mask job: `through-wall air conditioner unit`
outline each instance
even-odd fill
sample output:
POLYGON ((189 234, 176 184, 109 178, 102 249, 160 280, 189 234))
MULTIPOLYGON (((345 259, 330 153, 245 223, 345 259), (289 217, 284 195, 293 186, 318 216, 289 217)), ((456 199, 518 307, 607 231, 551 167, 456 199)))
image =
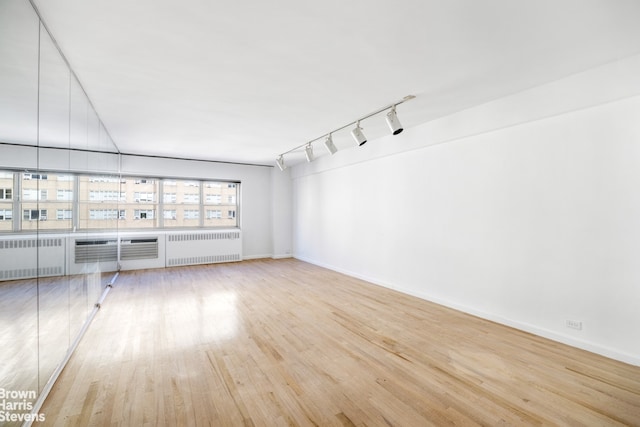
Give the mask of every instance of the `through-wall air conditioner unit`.
POLYGON ((87 269, 88 264, 94 265, 94 269, 101 271, 117 271, 117 257, 118 251, 117 238, 114 236, 104 237, 106 236, 90 236, 76 237, 74 236, 70 238, 73 251, 72 256, 72 261, 69 266, 70 274, 83 274, 87 269))
POLYGON ((165 266, 164 251, 164 237, 134 234, 132 235, 124 235, 120 237, 119 265, 121 270, 130 270, 154 268, 162 268, 165 266))

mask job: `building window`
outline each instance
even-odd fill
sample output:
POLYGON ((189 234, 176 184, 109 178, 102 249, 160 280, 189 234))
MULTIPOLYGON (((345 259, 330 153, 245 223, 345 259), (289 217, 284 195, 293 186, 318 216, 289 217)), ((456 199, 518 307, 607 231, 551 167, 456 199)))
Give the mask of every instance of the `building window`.
POLYGON ((221 204, 222 200, 222 196, 219 194, 207 194, 205 199, 206 203, 211 204, 221 204))
POLYGON ((47 200, 48 196, 48 190, 28 189, 23 189, 23 200, 42 200, 47 200), (38 199, 38 195, 39 195, 39 199, 38 199))
POLYGON ((40 210, 36 209, 26 209, 24 210, 23 211, 23 220, 28 221, 36 221, 38 220, 42 221, 46 221, 47 219, 47 210, 45 209, 40 210))
POLYGON ((59 220, 71 220, 72 218, 72 210, 68 209, 58 209, 56 212, 56 219, 59 220))
POLYGON ((89 219, 94 220, 112 220, 118 218, 119 213, 117 209, 91 209, 89 212, 89 219))
POLYGON ((221 211, 219 210, 208 210, 206 211, 207 219, 220 219, 222 218, 221 211))
POLYGON ((134 219, 141 220, 146 219, 146 220, 155 218, 154 211, 153 209, 141 210, 143 209, 137 209, 135 210, 134 211, 134 219))
POLYGON ((46 180, 48 179, 48 175, 46 174, 27 173, 23 173, 23 179, 26 180, 46 180))
POLYGON ((166 220, 176 220, 177 218, 177 212, 174 208, 173 210, 164 210, 163 213, 163 218, 166 220))
POLYGON ((232 218, 235 219, 236 215, 236 211, 234 210, 229 210, 228 213, 228 218, 232 218))
POLYGON ((11 200, 12 198, 12 189, 10 188, 0 188, 0 200, 11 200))
POLYGON ((57 191, 57 200, 62 201, 69 201, 73 200, 73 190, 59 189, 57 191))
POLYGON ((166 203, 176 203, 177 201, 177 194, 175 193, 164 193, 163 196, 163 202, 166 203))
POLYGON ((152 192, 135 192, 134 195, 134 201, 137 202, 153 202, 155 198, 155 194, 152 192))
POLYGON ((190 193, 188 194, 184 194, 183 199, 184 203, 199 203, 199 194, 197 193, 190 193))
POLYGON ((13 211, 10 209, 0 209, 0 221, 11 221, 13 216, 13 211))
POLYGON ((126 199, 126 193, 118 191, 110 190, 90 190, 89 193, 89 201, 120 201, 124 202, 126 199))
POLYGON ((184 212, 184 216, 185 220, 188 219, 199 219, 199 210, 185 210, 184 212))

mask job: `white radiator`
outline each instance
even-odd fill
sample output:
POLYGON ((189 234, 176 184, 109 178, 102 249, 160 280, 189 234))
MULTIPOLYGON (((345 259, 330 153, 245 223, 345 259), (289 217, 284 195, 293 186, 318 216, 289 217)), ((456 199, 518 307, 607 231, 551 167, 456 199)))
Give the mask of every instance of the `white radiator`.
POLYGON ((0 240, 0 280, 11 280, 50 276, 59 276, 65 274, 66 239, 62 237, 30 237, 26 238, 13 238, 0 240))
POLYGON ((235 230, 199 231, 157 231, 152 234, 145 232, 111 233, 48 235, 0 238, 0 281, 52 276, 84 274, 89 268, 104 272, 109 271, 168 267, 188 265, 242 261, 242 232, 235 230))
POLYGON ((166 267, 188 265, 217 263, 242 261, 242 238, 240 230, 226 230, 222 231, 169 233, 166 236, 166 267))

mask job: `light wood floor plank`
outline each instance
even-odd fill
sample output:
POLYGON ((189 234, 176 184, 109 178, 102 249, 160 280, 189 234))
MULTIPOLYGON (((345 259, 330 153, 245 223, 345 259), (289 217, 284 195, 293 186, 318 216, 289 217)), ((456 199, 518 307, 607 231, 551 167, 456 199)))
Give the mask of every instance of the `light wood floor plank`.
POLYGON ((180 426, 303 426, 555 425, 640 425, 640 367, 631 366, 468 315, 290 258, 286 260, 259 260, 230 264, 128 272, 123 272, 42 409, 47 419, 42 425, 85 426, 175 425, 180 426))

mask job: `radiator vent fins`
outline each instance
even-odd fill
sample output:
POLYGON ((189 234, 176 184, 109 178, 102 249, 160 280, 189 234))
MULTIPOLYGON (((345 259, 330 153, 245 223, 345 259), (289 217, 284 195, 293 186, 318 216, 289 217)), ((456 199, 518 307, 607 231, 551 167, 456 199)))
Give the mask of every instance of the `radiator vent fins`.
POLYGON ((15 269, 11 270, 0 270, 0 280, 11 280, 27 278, 32 278, 38 276, 42 277, 47 276, 59 276, 63 274, 63 268, 59 266, 57 267, 42 267, 37 269, 35 268, 15 269))
POLYGON ((240 232, 225 232, 223 233, 206 233, 184 234, 172 234, 167 236, 169 242, 191 241, 214 240, 234 240, 240 238, 240 232))
POLYGON ((46 238, 44 239, 20 239, 4 240, 0 241, 0 249, 20 249, 24 248, 47 247, 59 247, 63 245, 63 238, 46 238))
POLYGON ((227 255, 217 255, 201 256, 178 258, 172 258, 167 260, 167 266, 180 266, 202 264, 218 263, 227 262, 241 261, 240 254, 229 254, 227 255))
POLYGON ((120 260, 154 259, 158 258, 158 237, 153 238, 135 239, 125 240, 121 240, 121 247, 120 260))
POLYGON ((108 262, 117 261, 117 243, 116 239, 105 239, 101 240, 76 240, 75 245, 75 263, 80 264, 92 262, 108 262))

